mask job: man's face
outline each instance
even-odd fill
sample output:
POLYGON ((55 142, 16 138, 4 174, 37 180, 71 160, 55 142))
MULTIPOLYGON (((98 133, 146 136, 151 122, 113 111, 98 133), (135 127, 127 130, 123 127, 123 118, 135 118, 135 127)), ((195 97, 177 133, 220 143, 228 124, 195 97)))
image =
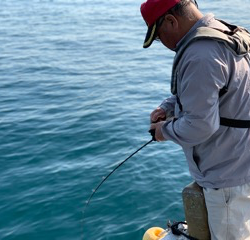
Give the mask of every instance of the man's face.
POLYGON ((162 23, 159 27, 158 29, 157 38, 161 41, 163 45, 172 50, 176 47, 177 41, 178 43, 177 38, 178 34, 176 34, 178 30, 178 23, 176 19, 173 15, 169 14, 168 14, 166 15, 165 15, 162 21, 162 23))

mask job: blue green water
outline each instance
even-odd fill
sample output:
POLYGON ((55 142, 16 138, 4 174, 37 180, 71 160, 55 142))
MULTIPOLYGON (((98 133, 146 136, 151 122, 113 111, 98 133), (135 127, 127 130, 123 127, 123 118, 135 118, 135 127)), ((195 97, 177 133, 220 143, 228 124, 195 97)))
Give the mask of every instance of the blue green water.
MULTIPOLYGON (((34 240, 75 239, 140 240, 147 229, 152 226, 165 227, 167 220, 184 220, 181 191, 191 180, 185 159, 180 147, 170 142, 152 143, 127 162, 110 177, 95 195, 86 211, 86 219, 82 222, 82 209, 92 190, 117 164, 150 139, 148 132, 150 112, 166 97, 170 94, 169 83, 173 53, 156 43, 149 49, 141 49, 146 29, 139 12, 141 1, 137 0, 102 1, 76 0, 1 0, 0 5, 0 171, 0 239, 34 240)), ((200 8, 205 12, 214 12, 216 16, 237 24, 250 28, 249 13, 249 1, 206 1, 199 1, 200 8)))

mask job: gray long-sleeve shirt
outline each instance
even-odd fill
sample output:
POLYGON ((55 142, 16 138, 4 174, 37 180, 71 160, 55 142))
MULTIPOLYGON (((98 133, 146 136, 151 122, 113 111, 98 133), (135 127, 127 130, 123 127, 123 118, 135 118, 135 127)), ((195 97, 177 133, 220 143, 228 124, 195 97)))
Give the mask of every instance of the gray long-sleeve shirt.
MULTIPOLYGON (((250 120, 250 65, 249 58, 235 55, 221 43, 213 40, 201 40, 192 43, 185 51, 178 65, 177 92, 181 102, 183 110, 181 111, 174 95, 167 99, 160 105, 168 114, 173 113, 177 120, 168 122, 162 126, 162 131, 166 140, 171 140, 182 146, 187 159, 191 175, 198 184, 204 187, 213 188, 218 188, 235 186, 243 184, 250 181, 250 129, 244 128, 236 128, 220 126, 220 117, 244 120, 250 120), (219 99, 219 91, 230 82, 228 92, 219 99)), ((207 26, 227 30, 227 27, 220 22, 216 20, 212 14, 208 14, 197 22, 177 45, 177 48, 193 30, 201 26, 207 26)))

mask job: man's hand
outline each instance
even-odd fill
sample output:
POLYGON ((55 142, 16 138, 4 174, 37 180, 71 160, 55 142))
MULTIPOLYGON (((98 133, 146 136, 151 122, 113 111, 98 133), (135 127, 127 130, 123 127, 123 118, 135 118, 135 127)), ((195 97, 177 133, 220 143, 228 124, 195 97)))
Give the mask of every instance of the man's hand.
POLYGON ((157 123, 157 122, 166 120, 166 113, 164 109, 163 111, 163 109, 159 107, 153 111, 150 116, 150 119, 151 123, 157 123))
POLYGON ((155 129, 155 137, 156 141, 164 141, 166 140, 163 135, 161 129, 163 125, 164 123, 165 125, 165 121, 161 121, 156 123, 151 123, 150 129, 155 129))

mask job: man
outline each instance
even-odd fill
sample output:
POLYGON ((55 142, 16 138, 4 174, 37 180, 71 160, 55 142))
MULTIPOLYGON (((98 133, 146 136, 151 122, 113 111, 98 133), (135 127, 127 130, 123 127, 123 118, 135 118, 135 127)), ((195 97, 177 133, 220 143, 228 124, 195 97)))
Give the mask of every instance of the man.
POLYGON ((209 227, 212 239, 250 239, 250 113, 250 66, 249 49, 250 39, 245 30, 233 27, 215 19, 212 14, 203 15, 198 9, 196 3, 189 0, 148 0, 141 5, 141 13, 148 26, 148 30, 144 44, 144 48, 149 47, 155 39, 159 39, 164 46, 176 52, 173 68, 171 86, 172 96, 163 101, 161 105, 151 113, 151 129, 155 129, 155 137, 157 141, 163 141, 170 140, 182 146, 187 159, 191 175, 194 179, 203 189, 208 212, 209 227), (237 44, 238 34, 247 34, 237 44), (198 35, 200 30, 204 31, 199 39, 198 35), (209 37, 204 37, 209 30, 209 37), (216 34, 221 35, 217 41, 216 34), (220 40, 225 36, 226 41, 220 40))

